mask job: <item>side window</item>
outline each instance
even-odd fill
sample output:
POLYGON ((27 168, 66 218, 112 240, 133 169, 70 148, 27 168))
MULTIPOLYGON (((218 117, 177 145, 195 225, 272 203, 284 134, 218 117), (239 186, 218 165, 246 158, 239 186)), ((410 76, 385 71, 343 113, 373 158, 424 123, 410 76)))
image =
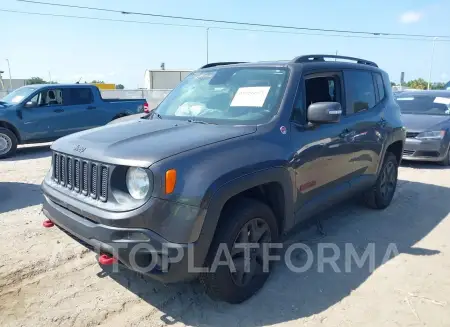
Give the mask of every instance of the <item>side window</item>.
POLYGON ((349 70, 344 72, 345 85, 347 102, 347 114, 357 113, 361 111, 368 110, 374 107, 376 103, 375 88, 374 82, 371 73, 366 71, 349 70))
POLYGON ((93 102, 93 97, 91 89, 87 88, 74 88, 70 89, 67 89, 67 98, 68 98, 66 102, 67 105, 78 105, 89 104, 93 102))
POLYGON ((40 94, 38 102, 39 106, 46 106, 63 105, 63 94, 61 89, 51 89, 41 92, 40 94))
POLYGON ((312 104, 318 102, 340 102, 340 78, 336 75, 326 76, 306 77, 305 82, 305 106, 303 103, 303 93, 299 94, 297 98, 292 117, 292 119, 302 124, 307 123, 307 108, 312 104))
POLYGON ((380 101, 382 101, 385 97, 385 92, 383 80, 381 74, 378 73, 374 73, 375 80, 377 85, 379 100, 380 101))

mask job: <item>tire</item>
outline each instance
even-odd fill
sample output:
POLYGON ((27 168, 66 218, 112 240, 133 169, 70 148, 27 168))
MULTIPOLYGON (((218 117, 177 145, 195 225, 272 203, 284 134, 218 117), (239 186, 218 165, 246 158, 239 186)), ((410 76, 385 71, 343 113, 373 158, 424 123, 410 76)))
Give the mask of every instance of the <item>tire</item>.
POLYGON ((391 202, 396 190, 398 174, 398 163, 396 157, 393 153, 389 152, 385 154, 386 156, 376 182, 364 195, 364 201, 367 206, 374 209, 384 209, 388 207, 391 202), (383 187, 383 181, 388 184, 387 180, 392 180, 392 185, 388 193, 383 187), (389 173, 389 177, 385 175, 389 173), (391 172, 394 175, 390 175, 391 172), (389 169, 393 169, 392 171, 389 169))
POLYGON ((450 164, 450 149, 448 149, 447 152, 446 157, 440 162, 439 163, 443 166, 449 166, 450 164))
POLYGON ((0 127, 0 159, 9 157, 13 155, 16 151, 18 143, 18 140, 15 134, 10 130, 6 128, 0 127))
MULTIPOLYGON (((278 228, 277 221, 271 209, 265 204, 257 200, 245 198, 233 202, 227 205, 222 212, 218 227, 205 262, 205 267, 209 268, 214 267, 214 260, 220 244, 224 244, 230 252, 236 242, 238 237, 247 235, 247 238, 251 238, 251 232, 246 233, 242 233, 242 230, 257 220, 257 223, 268 227, 266 234, 264 244, 278 241, 278 228), (270 240, 266 237, 270 231, 270 240)), ((262 288, 270 274, 270 264, 268 271, 264 272, 261 269, 262 265, 257 263, 258 257, 255 261, 258 273, 253 276, 247 277, 247 283, 239 286, 236 281, 238 273, 232 274, 228 265, 218 265, 215 272, 202 273, 199 277, 201 283, 205 288, 206 293, 214 300, 219 300, 234 304, 241 303, 249 298, 262 288)), ((243 256, 232 261, 236 263, 236 269, 239 263, 244 261, 243 256)), ((223 254, 220 259, 225 260, 223 254)))

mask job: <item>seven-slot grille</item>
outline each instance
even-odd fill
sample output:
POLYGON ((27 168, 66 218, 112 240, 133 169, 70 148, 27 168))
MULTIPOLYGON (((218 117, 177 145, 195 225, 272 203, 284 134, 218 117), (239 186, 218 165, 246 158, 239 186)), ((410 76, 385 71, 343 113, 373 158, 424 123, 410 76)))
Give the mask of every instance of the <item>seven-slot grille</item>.
POLYGON ((61 185, 78 193, 106 202, 108 194, 108 186, 109 166, 100 163, 69 156, 58 153, 53 153, 53 177, 54 181, 61 185))

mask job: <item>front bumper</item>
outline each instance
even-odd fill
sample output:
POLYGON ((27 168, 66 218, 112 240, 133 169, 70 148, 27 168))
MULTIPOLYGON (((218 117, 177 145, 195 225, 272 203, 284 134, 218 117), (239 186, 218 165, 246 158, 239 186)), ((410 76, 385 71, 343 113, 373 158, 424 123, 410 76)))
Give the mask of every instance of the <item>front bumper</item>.
POLYGON ((407 138, 404 147, 403 152, 402 159, 406 160, 429 161, 439 162, 443 160, 447 154, 448 148, 448 142, 441 140, 423 140, 412 138, 407 138))
POLYGON ((179 244, 169 242, 151 230, 140 228, 128 228, 114 227, 95 222, 79 215, 63 207, 44 194, 43 212, 53 223, 77 241, 100 254, 105 253, 114 256, 123 265, 132 270, 140 272, 163 282, 168 283, 183 281, 195 278, 196 274, 189 270, 189 247, 195 248, 194 244, 179 244))

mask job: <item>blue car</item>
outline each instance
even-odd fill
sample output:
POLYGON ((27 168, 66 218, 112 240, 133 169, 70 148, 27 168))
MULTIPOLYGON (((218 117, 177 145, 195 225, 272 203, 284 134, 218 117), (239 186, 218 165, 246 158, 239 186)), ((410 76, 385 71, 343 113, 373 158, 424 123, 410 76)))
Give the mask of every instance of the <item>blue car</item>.
POLYGON ((149 107, 145 99, 103 99, 98 88, 94 85, 84 84, 65 85, 55 84, 48 85, 33 85, 21 87, 0 100, 0 159, 13 155, 18 144, 40 143, 51 141, 72 133, 104 125, 113 120, 125 116, 144 112, 149 107))

